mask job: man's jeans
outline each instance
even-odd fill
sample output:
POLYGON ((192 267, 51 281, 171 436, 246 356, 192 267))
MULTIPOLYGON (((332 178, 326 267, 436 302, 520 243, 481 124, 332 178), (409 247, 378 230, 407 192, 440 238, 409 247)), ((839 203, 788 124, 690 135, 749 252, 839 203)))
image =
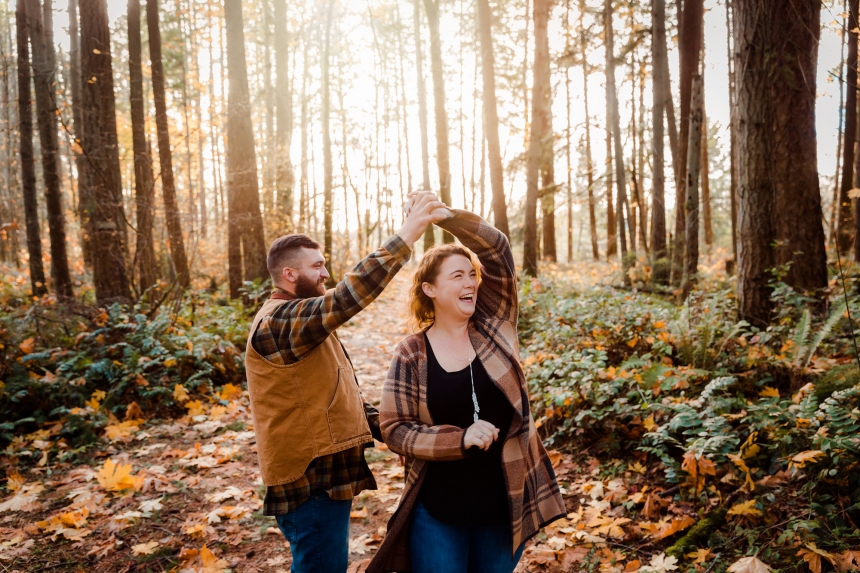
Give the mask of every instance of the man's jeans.
POLYGON ((326 492, 314 492, 308 500, 295 510, 277 517, 278 526, 289 542, 293 560, 291 568, 291 573, 345 573, 348 565, 348 547, 350 516, 352 500, 331 500, 326 492))
POLYGON ((410 539, 410 548, 413 573, 512 573, 520 559, 524 549, 524 545, 511 557, 512 538, 510 527, 505 525, 494 525, 474 527, 467 527, 447 525, 433 518, 420 502, 416 501, 413 511, 410 539))

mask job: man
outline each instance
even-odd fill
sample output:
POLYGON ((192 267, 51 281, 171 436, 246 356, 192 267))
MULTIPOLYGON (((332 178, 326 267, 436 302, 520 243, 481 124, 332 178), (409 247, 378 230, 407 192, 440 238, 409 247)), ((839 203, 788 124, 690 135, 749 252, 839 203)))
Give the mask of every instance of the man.
POLYGON ((329 276, 319 244, 304 235, 293 234, 278 238, 269 248, 267 264, 276 290, 254 318, 247 346, 246 369, 263 483, 267 486, 263 514, 277 517, 278 526, 292 546, 292 573, 344 573, 348 564, 348 535, 352 498, 363 490, 377 488, 363 454, 364 447, 373 444, 373 436, 381 441, 376 408, 363 403, 351 362, 335 331, 379 296, 410 256, 412 244, 423 235, 427 225, 441 220, 448 214, 444 204, 428 191, 414 196, 403 227, 377 250, 358 264, 334 289, 325 290, 324 285, 329 276))

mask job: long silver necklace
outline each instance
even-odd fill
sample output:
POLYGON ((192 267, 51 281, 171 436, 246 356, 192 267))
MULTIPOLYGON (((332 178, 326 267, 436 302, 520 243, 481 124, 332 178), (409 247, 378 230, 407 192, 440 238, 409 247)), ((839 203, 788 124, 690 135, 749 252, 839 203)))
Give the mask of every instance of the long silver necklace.
POLYGON ((462 362, 468 360, 469 362, 469 367, 471 386, 471 394, 473 405, 473 418, 474 422, 479 421, 479 415, 480 409, 475 390, 472 367, 472 362, 475 357, 471 357, 471 342, 468 344, 467 357, 462 359, 456 356, 450 349, 442 336, 440 334, 440 338, 449 354, 457 360, 462 362))

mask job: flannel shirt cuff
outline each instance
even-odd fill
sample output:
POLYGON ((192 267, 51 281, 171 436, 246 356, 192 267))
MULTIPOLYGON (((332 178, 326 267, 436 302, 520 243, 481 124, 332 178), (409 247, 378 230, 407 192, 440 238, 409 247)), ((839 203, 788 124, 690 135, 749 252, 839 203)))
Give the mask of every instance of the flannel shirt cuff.
POLYGON ((381 249, 387 251, 398 263, 403 264, 407 262, 411 257, 412 251, 399 235, 395 234, 385 241, 381 247, 381 249))

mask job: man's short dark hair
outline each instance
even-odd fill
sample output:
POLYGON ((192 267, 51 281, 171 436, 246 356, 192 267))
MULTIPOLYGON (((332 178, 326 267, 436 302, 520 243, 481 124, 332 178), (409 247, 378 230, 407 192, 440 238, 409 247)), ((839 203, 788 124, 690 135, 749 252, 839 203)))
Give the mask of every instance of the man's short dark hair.
POLYGON ((277 280, 280 276, 284 267, 293 267, 297 263, 296 258, 302 248, 316 249, 321 250, 320 244, 304 234, 289 234, 278 238, 271 245, 268 251, 267 260, 267 267, 273 280, 277 280))

